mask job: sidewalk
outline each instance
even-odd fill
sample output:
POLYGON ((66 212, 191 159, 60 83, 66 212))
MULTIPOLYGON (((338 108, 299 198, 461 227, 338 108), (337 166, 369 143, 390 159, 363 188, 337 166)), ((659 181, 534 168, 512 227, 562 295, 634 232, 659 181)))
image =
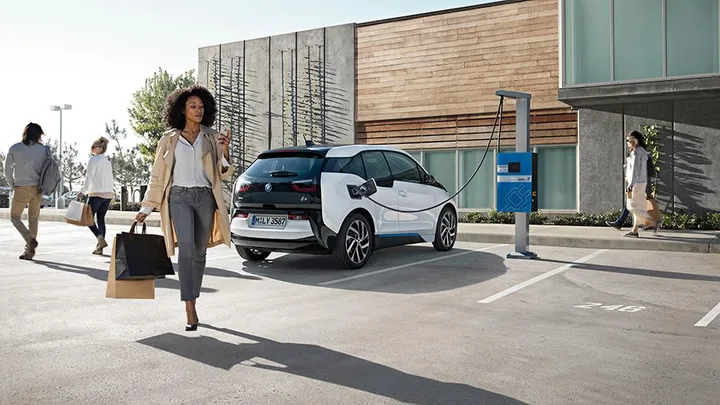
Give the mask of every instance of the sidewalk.
MULTIPOLYGON (((599 249, 620 249, 660 251, 670 251, 720 254, 720 231, 682 231, 662 230, 655 236, 652 232, 642 233, 638 239, 622 237, 623 233, 611 228, 544 225, 530 225, 530 237, 531 251, 533 245, 558 246, 599 249)), ((458 241, 486 243, 501 243, 514 244, 514 225, 496 224, 472 224, 460 223, 459 228, 458 241)), ((131 225, 137 212, 108 211, 106 223, 116 225, 131 225)), ((41 221, 54 221, 63 222, 64 211, 45 207, 41 212, 41 221)), ((158 213, 153 213, 146 221, 148 226, 159 227, 160 217, 158 213)), ((0 220, 9 220, 9 209, 4 208, 0 210, 0 220)))

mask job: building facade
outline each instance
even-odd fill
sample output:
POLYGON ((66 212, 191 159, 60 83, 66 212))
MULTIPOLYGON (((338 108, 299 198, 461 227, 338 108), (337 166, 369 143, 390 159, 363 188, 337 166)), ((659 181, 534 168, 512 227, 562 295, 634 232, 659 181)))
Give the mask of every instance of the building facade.
MULTIPOLYGON (((303 143, 307 139, 330 144, 362 143, 395 145, 408 151, 452 192, 467 182, 487 149, 499 101, 494 91, 501 89, 531 93, 531 145, 539 154, 539 209, 552 212, 594 212, 623 207, 624 133, 651 124, 661 128, 662 166, 658 195, 666 210, 716 210, 720 205, 720 166, 717 161, 720 147, 712 148, 712 139, 720 140, 718 112, 720 77, 718 70, 718 0, 699 0, 692 6, 680 7, 681 0, 510 0, 387 20, 339 26, 201 48, 199 52, 199 83, 207 86, 219 97, 221 125, 229 125, 236 137, 240 171, 263 149, 303 143), (662 48, 642 46, 657 34, 662 48), (692 29, 681 34, 675 29, 693 20, 692 29), (659 6, 660 14, 642 13, 651 5, 659 6), (703 16, 702 24, 693 18, 703 16)), ((492 141, 480 171, 456 201, 463 211, 494 209, 496 153, 513 150, 515 118, 513 100, 505 100, 499 138, 492 141)))

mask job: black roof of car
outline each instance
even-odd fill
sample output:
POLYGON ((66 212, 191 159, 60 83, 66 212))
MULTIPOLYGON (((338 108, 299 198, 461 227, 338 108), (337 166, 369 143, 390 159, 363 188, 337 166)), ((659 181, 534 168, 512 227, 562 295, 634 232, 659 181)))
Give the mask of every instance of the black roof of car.
POLYGON ((271 154, 281 153, 304 152, 309 152, 323 156, 325 156, 328 152, 328 151, 337 146, 315 145, 310 147, 306 146, 295 146, 279 148, 272 149, 266 150, 259 155, 261 156, 271 154))

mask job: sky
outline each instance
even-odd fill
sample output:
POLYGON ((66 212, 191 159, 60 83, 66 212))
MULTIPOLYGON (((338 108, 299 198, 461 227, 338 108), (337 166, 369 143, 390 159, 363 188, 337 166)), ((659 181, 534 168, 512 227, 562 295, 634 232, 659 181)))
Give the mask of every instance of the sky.
POLYGON ((50 105, 71 104, 73 109, 63 112, 63 144, 77 143, 80 151, 88 150, 93 140, 104 134, 105 123, 115 118, 120 127, 128 129, 127 147, 134 145, 138 141, 129 127, 128 111, 133 93, 143 86, 145 80, 161 67, 174 75, 197 68, 198 48, 207 46, 353 22, 357 23, 489 2, 485 0, 301 0, 204 0, 200 1, 178 0, 26 0, 3 3, 0 18, 0 73, 5 91, 0 98, 0 109, 9 120, 3 127, 0 136, 0 151, 6 152, 12 144, 20 141, 23 128, 31 121, 43 126, 47 141, 59 140, 59 112, 50 111, 50 105))

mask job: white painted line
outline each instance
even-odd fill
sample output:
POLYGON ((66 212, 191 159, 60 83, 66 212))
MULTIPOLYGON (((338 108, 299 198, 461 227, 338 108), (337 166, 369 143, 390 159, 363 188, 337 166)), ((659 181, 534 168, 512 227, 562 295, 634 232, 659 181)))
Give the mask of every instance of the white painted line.
POLYGON ((695 324, 695 326, 700 327, 705 327, 709 325, 719 314, 720 316, 720 303, 719 303, 709 312, 699 321, 695 324))
POLYGON ((387 268, 343 278, 320 283, 318 284, 324 286, 331 285, 343 282, 366 277, 400 269, 423 264, 451 258, 473 253, 485 251, 505 246, 507 244, 501 244, 488 247, 458 253, 434 258, 387 268))
POLYGON ((487 304, 497 300, 531 285, 557 274, 558 274, 578 264, 581 264, 607 251, 606 248, 595 252, 582 258, 553 270, 547 272, 524 282, 509 288, 501 292, 477 302, 487 304))

